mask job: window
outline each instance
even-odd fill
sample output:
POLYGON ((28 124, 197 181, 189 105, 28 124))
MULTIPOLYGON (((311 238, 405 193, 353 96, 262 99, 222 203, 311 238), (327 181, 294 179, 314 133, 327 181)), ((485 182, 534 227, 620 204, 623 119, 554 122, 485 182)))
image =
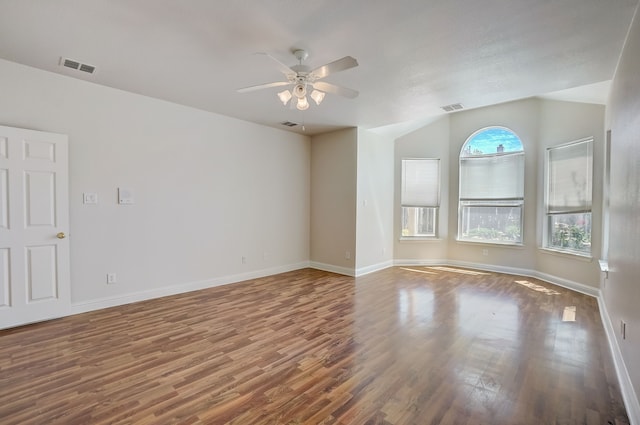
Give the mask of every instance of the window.
POLYGON ((401 221, 403 238, 437 237, 437 215, 440 199, 440 159, 403 159, 401 175, 401 221))
POLYGON ((490 127, 478 131, 470 136, 463 146, 460 155, 459 186, 459 213, 458 240, 487 243, 514 244, 522 244, 522 239, 524 192, 524 154, 522 142, 516 134, 504 127, 490 127))
POLYGON ((591 138, 546 149, 546 189, 545 204, 546 216, 544 244, 546 248, 584 255, 589 255, 591 251, 591 220, 592 198, 592 149, 593 139, 591 138))

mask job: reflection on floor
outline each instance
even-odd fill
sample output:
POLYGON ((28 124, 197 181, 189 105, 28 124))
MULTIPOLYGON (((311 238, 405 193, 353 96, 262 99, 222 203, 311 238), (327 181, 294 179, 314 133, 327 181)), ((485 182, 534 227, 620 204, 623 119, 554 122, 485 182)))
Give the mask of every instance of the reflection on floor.
POLYGON ((466 269, 455 268, 451 267, 439 266, 433 266, 429 268, 435 270, 436 270, 456 273, 479 276, 480 275, 488 275, 491 273, 479 271, 466 269))
POLYGON ((561 293, 553 289, 537 284, 530 282, 526 280, 516 280, 515 283, 519 284, 535 291, 537 291, 543 293, 547 295, 560 295, 561 293))

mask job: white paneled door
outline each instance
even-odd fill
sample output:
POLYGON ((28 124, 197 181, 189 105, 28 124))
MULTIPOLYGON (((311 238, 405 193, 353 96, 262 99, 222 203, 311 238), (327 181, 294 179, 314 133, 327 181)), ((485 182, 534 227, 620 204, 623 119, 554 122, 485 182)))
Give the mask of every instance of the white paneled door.
POLYGON ((68 314, 70 307, 69 240, 67 235, 69 226, 68 209, 68 143, 66 135, 57 134, 0 126, 0 329, 49 319, 68 314))

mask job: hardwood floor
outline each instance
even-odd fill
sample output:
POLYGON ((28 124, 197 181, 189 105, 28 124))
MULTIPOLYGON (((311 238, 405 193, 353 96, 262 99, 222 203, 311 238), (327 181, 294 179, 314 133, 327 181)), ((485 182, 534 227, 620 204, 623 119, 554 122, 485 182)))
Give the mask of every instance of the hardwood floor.
POLYGON ((88 313, 0 332, 0 423, 6 424, 327 424, 628 424, 595 299, 530 278, 449 268, 425 267, 395 267, 355 279, 310 269, 88 313))

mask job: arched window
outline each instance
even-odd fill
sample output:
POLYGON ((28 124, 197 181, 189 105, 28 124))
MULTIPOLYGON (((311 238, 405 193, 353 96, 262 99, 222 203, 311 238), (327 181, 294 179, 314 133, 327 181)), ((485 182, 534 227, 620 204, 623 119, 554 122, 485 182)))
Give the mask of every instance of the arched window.
POLYGON ((504 127, 488 127, 473 133, 467 140, 461 150, 459 160, 459 213, 458 240, 475 242, 509 244, 521 244, 523 228, 524 182, 524 152, 522 142, 514 132, 504 127))

